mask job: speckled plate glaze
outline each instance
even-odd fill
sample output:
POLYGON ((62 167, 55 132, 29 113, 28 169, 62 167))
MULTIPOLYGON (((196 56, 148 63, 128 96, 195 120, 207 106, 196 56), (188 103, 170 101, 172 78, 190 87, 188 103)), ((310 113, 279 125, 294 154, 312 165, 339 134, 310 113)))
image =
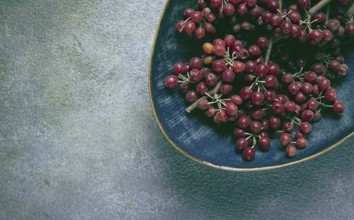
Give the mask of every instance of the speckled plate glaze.
POLYGON ((163 81, 166 76, 171 73, 171 68, 173 64, 179 61, 187 62, 190 57, 202 54, 200 42, 182 37, 175 32, 175 23, 179 20, 184 8, 194 6, 195 0, 182 1, 178 0, 167 1, 159 26, 156 36, 153 51, 151 58, 149 78, 149 90, 152 107, 159 126, 162 132, 170 143, 180 152, 191 159, 202 164, 225 170, 234 171, 251 171, 264 170, 282 167, 302 162, 320 155, 334 148, 348 138, 354 135, 354 58, 354 53, 348 56, 347 60, 350 70, 345 79, 340 83, 335 85, 339 93, 339 97, 346 103, 346 112, 340 117, 328 114, 319 122, 313 125, 313 133, 308 137, 309 147, 303 150, 299 150, 297 156, 291 159, 287 158, 277 141, 273 141, 271 150, 268 152, 257 151, 256 158, 250 162, 245 162, 239 153, 235 151, 234 144, 235 140, 231 133, 226 132, 224 128, 212 126, 212 123, 195 113, 189 114, 185 112, 186 103, 177 90, 172 92, 165 89, 163 81))

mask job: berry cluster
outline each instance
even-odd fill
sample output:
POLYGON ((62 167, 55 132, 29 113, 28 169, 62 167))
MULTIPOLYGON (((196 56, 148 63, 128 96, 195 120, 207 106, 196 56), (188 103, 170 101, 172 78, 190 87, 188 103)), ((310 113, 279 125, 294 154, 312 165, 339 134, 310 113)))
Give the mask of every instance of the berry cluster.
POLYGON ((312 123, 321 119, 324 107, 338 114, 344 113, 345 105, 337 96, 337 91, 333 86, 333 82, 344 77, 349 69, 342 54, 353 45, 354 35, 354 3, 350 6, 346 13, 341 10, 350 2, 346 0, 323 0, 319 1, 298 0, 296 4, 289 3, 285 10, 286 1, 274 0, 199 0, 196 10, 188 8, 183 12, 186 20, 177 22, 177 30, 199 39, 205 38, 205 33, 214 34, 219 26, 226 30, 225 37, 202 43, 203 56, 191 58, 188 63, 179 62, 173 65, 172 70, 173 74, 166 77, 164 83, 167 88, 172 89, 179 87, 189 105, 186 109, 188 113, 197 108, 218 124, 227 123, 235 127, 233 133, 236 138, 236 149, 241 152, 245 160, 253 160, 256 153, 256 146, 265 152, 271 148, 271 138, 278 138, 288 157, 294 157, 298 149, 302 149, 308 146, 307 137, 312 131, 312 123))

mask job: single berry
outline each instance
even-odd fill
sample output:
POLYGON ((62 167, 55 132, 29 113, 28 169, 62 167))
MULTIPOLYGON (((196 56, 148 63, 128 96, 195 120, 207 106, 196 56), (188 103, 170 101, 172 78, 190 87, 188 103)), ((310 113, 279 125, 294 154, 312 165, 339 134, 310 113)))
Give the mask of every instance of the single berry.
POLYGON ((243 138, 245 135, 245 131, 241 129, 237 128, 235 128, 233 133, 236 138, 243 138))
POLYGON ((248 128, 251 122, 250 118, 247 116, 242 116, 238 119, 237 123, 240 128, 244 129, 248 128))
POLYGON ((203 77, 203 76, 200 70, 196 69, 192 69, 190 72, 190 78, 193 82, 197 83, 201 81, 203 77))
POLYGON ((269 150, 271 146, 271 142, 269 138, 264 136, 260 137, 260 138, 258 142, 260 148, 265 151, 269 150))
POLYGON ((279 138, 280 143, 282 146, 286 146, 290 144, 292 140, 290 134, 286 133, 281 133, 280 137, 279 138))
POLYGON ((183 74, 185 71, 185 65, 181 62, 179 62, 173 65, 172 72, 176 75, 183 74))
POLYGON ((196 101, 197 101, 198 97, 197 93, 195 92, 197 91, 191 90, 187 92, 185 98, 187 101, 187 102, 192 103, 196 101))
POLYGON ((340 114, 344 112, 345 108, 344 104, 340 100, 336 99, 334 102, 333 107, 334 111, 338 114, 340 114))
POLYGON ((206 109, 210 108, 210 104, 209 104, 207 99, 205 98, 200 100, 199 100, 197 104, 198 109, 202 110, 206 110, 206 109))
POLYGON ((226 113, 230 116, 236 116, 238 111, 238 107, 233 103, 232 102, 228 102, 227 104, 226 102, 226 106, 225 109, 226 113))
POLYGON ((307 122, 309 122, 313 120, 314 118, 314 112, 311 110, 306 110, 302 112, 301 117, 302 121, 307 122))
POLYGON ((216 113, 214 117, 213 121, 218 124, 219 123, 227 122, 228 121, 228 117, 227 115, 224 111, 220 111, 216 113))
POLYGON ((297 152, 297 150, 295 146, 287 146, 286 149, 286 155, 291 158, 295 157, 297 152))
POLYGON ((302 137, 300 139, 299 137, 296 141, 296 146, 301 149, 306 148, 308 145, 308 143, 306 139, 302 137))
POLYGON ((256 153, 254 149, 250 147, 246 147, 243 151, 243 158, 248 161, 250 161, 254 159, 256 153))
POLYGON ((166 77, 164 81, 164 83, 166 87, 166 88, 171 89, 173 89, 177 87, 178 85, 178 78, 174 75, 170 75, 166 77))
POLYGON ((254 92, 252 95, 251 99, 253 104, 255 105, 259 105, 263 104, 264 100, 264 94, 260 92, 254 92))
POLYGON ((240 151, 242 151, 246 148, 248 147, 248 141, 244 138, 238 138, 238 141, 237 139, 235 146, 236 144, 236 149, 240 151))
POLYGON ((300 132, 304 134, 310 134, 312 131, 312 127, 310 123, 308 122, 302 122, 299 127, 300 132))
POLYGON ((251 132, 256 134, 260 132, 261 132, 262 128, 262 126, 261 122, 257 121, 251 121, 250 126, 249 125, 251 132))
POLYGON ((233 95, 232 97, 231 95, 230 101, 235 104, 239 106, 240 105, 241 105, 243 101, 241 97, 242 96, 237 95, 233 95))
POLYGON ((204 112, 207 117, 211 118, 215 116, 217 111, 215 108, 211 107, 207 109, 206 108, 205 112, 204 112))

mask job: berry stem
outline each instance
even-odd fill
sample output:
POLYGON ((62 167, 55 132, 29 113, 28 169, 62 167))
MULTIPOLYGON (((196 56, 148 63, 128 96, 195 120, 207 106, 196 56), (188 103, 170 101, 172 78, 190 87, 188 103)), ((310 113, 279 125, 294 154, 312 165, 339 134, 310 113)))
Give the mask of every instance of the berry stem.
MULTIPOLYGON (((189 114, 190 113, 196 108, 199 101, 205 98, 207 98, 207 96, 204 96, 200 98, 192 104, 186 108, 186 110, 189 114)), ((212 90, 208 92, 209 95, 213 95, 217 93, 219 90, 222 83, 222 81, 219 81, 216 86, 212 90)))
POLYGON ((265 63, 267 66, 269 63, 270 57, 273 45, 273 38, 271 38, 269 42, 269 44, 268 48, 266 52, 265 63))
POLYGON ((278 41, 282 39, 282 37, 279 37, 275 39, 272 38, 270 39, 268 48, 266 52, 265 63, 267 65, 269 64, 270 58, 271 53, 273 45, 278 42, 278 41))
POLYGON ((329 18, 330 11, 330 7, 328 4, 326 12, 326 19, 328 22, 329 18))
POLYGON ((354 1, 346 13, 347 17, 350 18, 354 16, 354 1))
POLYGON ((312 16, 317 12, 323 8, 325 6, 331 2, 333 0, 322 0, 317 3, 317 4, 310 8, 308 12, 310 16, 312 16))

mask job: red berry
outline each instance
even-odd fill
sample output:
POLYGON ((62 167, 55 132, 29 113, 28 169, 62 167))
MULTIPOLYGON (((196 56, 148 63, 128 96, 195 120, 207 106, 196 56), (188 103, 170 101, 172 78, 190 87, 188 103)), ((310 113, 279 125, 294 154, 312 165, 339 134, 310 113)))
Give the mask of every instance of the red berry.
POLYGON ((195 23, 192 21, 187 21, 185 24, 184 28, 185 32, 189 35, 193 35, 194 31, 195 31, 196 27, 195 23))
POLYGON ((325 96, 325 100, 330 103, 334 102, 336 98, 337 94, 335 89, 330 89, 326 91, 325 96))
POLYGON ((242 116, 238 119, 237 123, 240 128, 244 129, 248 128, 251 122, 250 118, 247 116, 242 116))
POLYGON ((200 70, 202 68, 203 62, 201 58, 197 57, 194 57, 190 59, 189 64, 189 69, 196 69, 200 70))
POLYGON ((315 98, 312 98, 308 100, 306 104, 308 108, 309 109, 313 111, 315 111, 318 107, 319 103, 318 102, 315 98))
POLYGON ((224 111, 220 111, 219 113, 218 111, 214 117, 214 122, 217 123, 227 122, 228 121, 228 117, 226 113, 224 111))
POLYGON ((195 92, 197 91, 191 90, 187 92, 185 98, 187 101, 187 102, 192 103, 196 101, 197 101, 198 97, 197 93, 195 92))
POLYGON ((276 96, 275 92, 272 90, 268 90, 264 93, 265 99, 265 100, 271 103, 275 100, 276 96))
POLYGON ((230 116, 236 116, 238 111, 238 107, 234 104, 232 102, 228 102, 227 104, 226 102, 226 105, 225 109, 226 113, 230 116))
POLYGON ((321 42, 323 35, 321 31, 319 30, 312 30, 309 35, 309 40, 316 43, 321 42))
POLYGON ((287 146, 286 149, 286 154, 288 157, 292 157, 291 158, 296 156, 297 151, 296 147, 292 146, 287 146))
POLYGON ((224 84, 220 86, 220 90, 221 94, 226 96, 227 95, 228 95, 232 92, 233 86, 229 84, 224 84))
POLYGON ((257 66, 255 70, 256 75, 260 77, 265 77, 268 71, 268 65, 267 65, 263 63, 262 63, 258 65, 257 66))
POLYGON ((331 85, 329 80, 327 79, 322 79, 324 80, 320 80, 318 83, 318 87, 320 91, 325 91, 330 88, 330 84, 331 85))
POLYGON ((309 122, 313 120, 314 116, 314 112, 310 110, 306 110, 302 112, 301 117, 302 121, 307 122, 309 122))
POLYGON ((260 92, 254 92, 252 95, 251 99, 253 104, 255 105, 259 105, 263 104, 264 100, 264 94, 260 92))
POLYGON ((293 123, 289 122, 285 122, 283 125, 283 127, 285 132, 290 132, 288 133, 292 132, 292 131, 294 127, 293 123))
POLYGON ((235 10, 235 8, 232 4, 228 3, 224 5, 223 10, 223 14, 227 16, 232 16, 234 14, 235 10))
POLYGON ((243 158, 246 160, 250 161, 254 159, 255 155, 255 153, 256 153, 254 149, 250 147, 246 147, 243 151, 243 158))
POLYGON ((244 138, 239 138, 236 142, 236 149, 240 151, 242 151, 246 148, 248 147, 248 141, 244 138))
POLYGON ((253 92, 252 89, 251 89, 248 87, 243 87, 240 92, 240 95, 243 100, 247 100, 251 98, 253 92))
POLYGON ((196 87, 196 92, 200 95, 204 95, 206 91, 207 92, 208 91, 208 87, 207 86, 204 82, 201 82, 197 84, 196 87))
POLYGON ((286 133, 281 133, 280 137, 279 138, 280 143, 282 146, 286 146, 290 144, 292 140, 290 134, 286 133))
POLYGON ((304 134, 310 134, 312 131, 312 127, 310 123, 306 122, 302 122, 299 127, 300 132, 304 134))
POLYGON ((221 45, 214 45, 213 49, 213 53, 218 56, 223 56, 225 54, 226 50, 225 46, 221 45))
POLYGON ((190 78, 193 82, 197 83, 201 81, 203 77, 203 76, 200 70, 196 69, 192 69, 190 72, 190 78))
POLYGON ((205 37, 205 33, 206 33, 205 29, 201 27, 200 27, 196 28, 196 29, 194 33, 194 35, 197 39, 201 39, 205 37))
POLYGON ((306 136, 302 133, 301 134, 301 130, 300 132, 299 130, 295 132, 295 137, 296 139, 301 138, 306 136))
POLYGON ((235 41, 235 37, 232 35, 226 35, 224 39, 225 45, 229 47, 232 47, 235 41))
POLYGON ((299 85, 296 83, 292 83, 288 86, 288 90, 290 94, 295 95, 299 93, 300 89, 299 85))
POLYGON ((242 138, 246 135, 245 134, 244 130, 237 128, 235 128, 233 133, 236 138, 242 138))
POLYGON ((261 120, 263 119, 265 115, 265 111, 263 109, 259 109, 259 110, 252 111, 251 113, 251 117, 256 120, 261 120))
POLYGON ((227 83, 232 83, 234 81, 235 77, 235 72, 234 74, 233 70, 229 69, 226 69, 222 74, 222 80, 227 83))
POLYGON ((341 100, 336 99, 334 102, 333 107, 334 111, 339 114, 343 113, 345 109, 345 107, 341 100))
POLYGON ((191 17, 194 12, 195 11, 191 8, 188 8, 184 10, 184 17, 187 18, 191 17))
POLYGON ((218 80, 218 78, 216 74, 212 73, 208 73, 205 78, 205 82, 207 86, 215 86, 217 84, 218 80))
POLYGON ((268 48, 269 44, 269 40, 265 37, 260 37, 259 39, 258 37, 257 44, 262 50, 263 50, 268 48))
POLYGON ((233 95, 232 97, 231 95, 230 101, 235 104, 239 106, 240 105, 241 105, 243 101, 241 97, 238 95, 233 95))
POLYGON ((166 77, 164 81, 165 86, 169 89, 173 89, 177 87, 178 85, 178 79, 177 77, 173 75, 170 75, 166 77))
POLYGON ((274 76, 278 75, 278 72, 279 74, 280 69, 279 65, 275 63, 271 63, 270 65, 269 63, 268 70, 268 74, 271 75, 276 75, 274 76))
POLYGON ((309 9, 311 5, 311 0, 297 0, 297 3, 300 9, 309 9))
POLYGON ((308 143, 306 139, 302 137, 300 139, 299 137, 296 141, 296 146, 301 149, 306 148, 308 145, 308 143))
POLYGON ((244 63, 239 61, 235 61, 233 65, 233 71, 236 73, 241 73, 245 71, 245 67, 246 67, 244 63))
POLYGON ((269 88, 275 89, 278 85, 278 81, 276 77, 277 76, 271 75, 267 75, 265 78, 265 85, 268 89, 269 88))
POLYGON ((203 18, 203 16, 201 12, 199 11, 194 11, 191 16, 191 20, 195 23, 197 24, 201 22, 203 18))
POLYGON ((265 151, 269 150, 271 146, 271 142, 269 138, 264 136, 263 136, 259 139, 258 143, 260 148, 265 151))
POLYGON ((181 62, 177 62, 179 63, 174 64, 172 70, 175 75, 183 74, 185 71, 185 65, 181 62))
POLYGON ((274 129, 276 129, 280 127, 281 123, 281 122, 280 118, 276 117, 271 117, 269 120, 269 126, 274 129))
POLYGON ((210 118, 214 117, 216 114, 217 110, 215 108, 211 107, 205 110, 205 115, 210 118))
POLYGON ((279 114, 280 115, 284 113, 284 104, 280 103, 282 102, 277 101, 275 102, 273 102, 272 106, 272 110, 275 114, 279 114))
POLYGON ((259 57, 261 54, 261 48, 259 46, 255 45, 251 45, 248 50, 250 55, 251 55, 255 57, 259 57))
POLYGON ((297 111, 297 106, 294 102, 290 101, 287 101, 284 106, 285 111, 288 113, 293 113, 297 111))
POLYGON ((348 34, 350 36, 354 36, 354 23, 352 22, 348 22, 350 23, 347 23, 346 27, 345 25, 345 30, 346 34, 348 34))
POLYGON ((216 72, 224 72, 222 71, 226 70, 226 62, 222 59, 217 59, 213 61, 212 66, 213 70, 216 72))
POLYGON ((181 33, 184 31, 185 23, 185 21, 181 20, 177 22, 176 25, 176 30, 181 33))
POLYGON ((295 11, 292 10, 289 14, 288 17, 293 24, 298 24, 300 22, 301 18, 301 16, 299 12, 295 11))
POLYGON ((221 7, 223 2, 222 0, 210 0, 210 7, 215 8, 221 7))
POLYGON ((210 106, 207 99, 205 98, 200 100, 199 100, 197 104, 198 109, 202 110, 206 110, 206 109, 210 108, 210 106))
POLYGON ((258 121, 252 121, 250 124, 250 128, 251 132, 255 133, 259 133, 262 129, 262 124, 258 121))

